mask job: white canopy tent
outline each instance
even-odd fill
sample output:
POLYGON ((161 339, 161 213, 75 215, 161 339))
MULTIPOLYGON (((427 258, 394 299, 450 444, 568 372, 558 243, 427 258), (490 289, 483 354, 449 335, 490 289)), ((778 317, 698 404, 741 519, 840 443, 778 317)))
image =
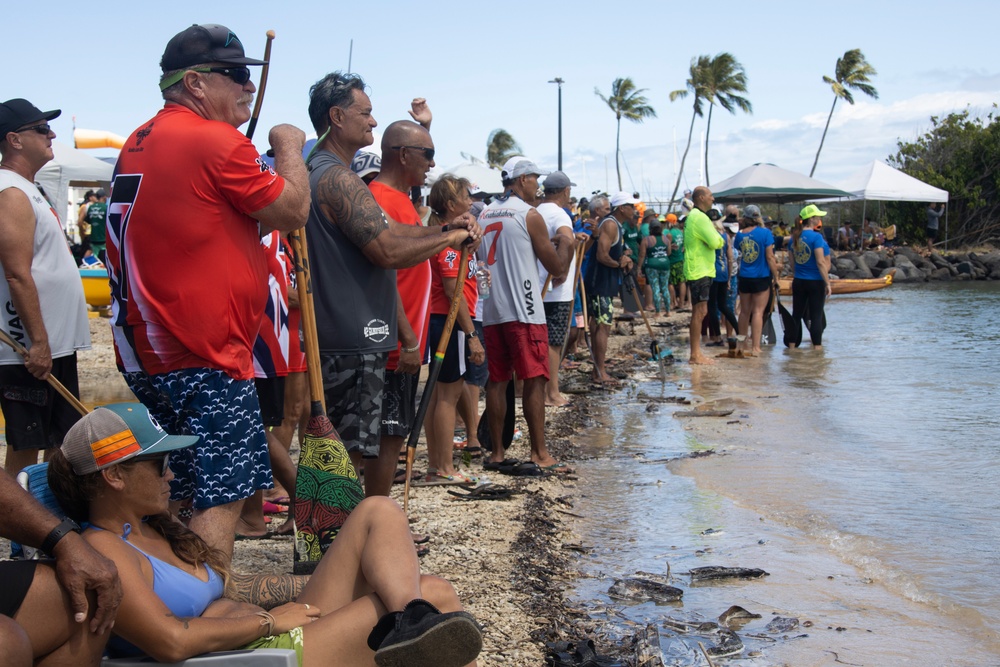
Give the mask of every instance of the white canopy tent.
MULTIPOLYGON (((463 163, 445 170, 440 173, 448 173, 460 178, 464 178, 484 192, 496 195, 502 194, 504 190, 500 171, 481 163, 463 163)), ((428 181, 432 182, 429 175, 428 181)))
POLYGON ((925 183, 880 161, 876 160, 864 167, 838 186, 850 194, 849 200, 900 201, 936 203, 946 203, 949 199, 948 192, 925 183))
POLYGON ((88 154, 57 141, 53 141, 52 146, 55 158, 48 163, 36 174, 35 181, 41 185, 65 227, 69 221, 69 187, 110 187, 114 166, 88 154))

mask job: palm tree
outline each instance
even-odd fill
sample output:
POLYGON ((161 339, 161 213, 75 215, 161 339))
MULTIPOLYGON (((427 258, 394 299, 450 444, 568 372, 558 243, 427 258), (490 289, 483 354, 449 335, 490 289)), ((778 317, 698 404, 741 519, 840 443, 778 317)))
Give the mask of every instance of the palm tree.
POLYGON ((853 49, 846 52, 843 57, 837 59, 834 79, 824 75, 822 80, 830 85, 835 97, 824 130, 814 163, 810 172, 810 177, 814 174, 836 104, 838 99, 843 99, 850 104, 855 104, 851 89, 857 90, 875 99, 879 97, 876 89, 870 82, 872 77, 878 74, 876 69, 868 63, 860 49, 853 49))
POLYGON ((671 196, 670 203, 675 200, 684 169, 684 165, 690 148, 693 132, 694 124, 697 117, 703 116, 703 105, 706 95, 705 85, 706 71, 711 67, 711 58, 705 54, 692 59, 689 69, 689 77, 686 81, 686 89, 672 91, 669 96, 671 101, 687 97, 688 93, 693 93, 693 111, 687 143, 683 154, 674 190, 671 196))
POLYGON ((486 155, 488 164, 492 167, 501 169, 507 160, 516 155, 522 154, 523 150, 509 132, 501 128, 497 128, 490 133, 488 138, 486 155))
POLYGON ((596 86, 594 93, 615 113, 617 122, 616 145, 616 167, 619 190, 623 189, 620 170, 620 126, 622 117, 636 123, 642 123, 645 118, 656 117, 656 112, 649 104, 647 98, 642 94, 647 89, 637 89, 630 77, 615 79, 612 85, 611 96, 605 97, 596 86))
POLYGON ((708 168, 708 156, 709 138, 713 108, 717 102, 727 111, 735 115, 737 107, 745 113, 752 113, 752 105, 748 99, 737 93, 747 93, 747 78, 743 66, 729 53, 723 52, 712 58, 708 68, 705 72, 704 91, 704 98, 709 104, 705 141, 705 184, 710 183, 708 168))

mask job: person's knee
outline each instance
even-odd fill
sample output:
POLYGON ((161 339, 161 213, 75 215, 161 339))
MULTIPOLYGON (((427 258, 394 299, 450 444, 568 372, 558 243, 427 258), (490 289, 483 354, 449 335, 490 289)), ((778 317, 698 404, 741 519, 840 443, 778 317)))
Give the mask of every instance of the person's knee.
POLYGON ((397 502, 388 496, 377 495, 379 496, 369 496, 362 500, 352 511, 352 515, 357 514, 368 522, 383 525, 387 521, 402 519, 405 523, 406 518, 397 502))
POLYGON ((28 667, 32 665, 33 655, 32 646, 27 633, 24 628, 11 618, 0 615, 0 645, 3 651, 3 665, 11 667, 28 667))
POLYGON ((456 611, 461 610, 462 606, 457 594, 450 582, 440 577, 429 575, 421 575, 420 580, 420 588, 422 597, 443 612, 456 611))

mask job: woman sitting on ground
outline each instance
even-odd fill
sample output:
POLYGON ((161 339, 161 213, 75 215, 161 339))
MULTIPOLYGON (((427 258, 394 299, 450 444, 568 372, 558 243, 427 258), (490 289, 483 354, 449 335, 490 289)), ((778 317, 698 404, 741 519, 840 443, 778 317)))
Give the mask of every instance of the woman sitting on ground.
POLYGON ((385 497, 368 497, 355 508, 296 601, 267 610, 223 597, 230 577, 227 559, 169 514, 170 451, 192 445, 198 437, 167 435, 154 423, 141 403, 125 403, 99 407, 71 428, 49 465, 49 483, 56 497, 73 520, 90 523, 83 539, 116 564, 124 594, 109 649, 116 656, 146 653, 158 661, 173 662, 210 651, 244 648, 290 648, 296 651, 300 665, 394 665, 457 666, 473 662, 481 647, 481 633, 473 618, 464 611, 451 585, 442 579, 421 575, 406 517, 395 502, 385 497))
MULTIPOLYGON (((429 466, 426 477, 415 482, 415 486, 474 483, 475 479, 465 476, 453 466, 454 435, 457 407, 465 386, 463 377, 469 363, 480 364, 485 360, 485 349, 478 335, 472 318, 478 299, 475 255, 469 255, 465 267, 459 266, 460 253, 448 248, 431 260, 432 274, 428 345, 432 356, 442 335, 460 271, 466 272, 457 318, 454 324, 437 381, 433 388, 424 425, 427 438, 429 466)), ((469 181, 445 173, 433 185, 428 200, 431 211, 429 225, 447 225, 469 214, 472 201, 469 195, 469 181)))

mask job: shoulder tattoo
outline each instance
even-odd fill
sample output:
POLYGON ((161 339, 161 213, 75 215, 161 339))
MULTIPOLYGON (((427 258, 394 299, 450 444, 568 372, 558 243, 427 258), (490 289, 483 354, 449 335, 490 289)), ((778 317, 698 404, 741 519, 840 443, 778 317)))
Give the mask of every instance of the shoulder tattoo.
POLYGON ((370 191, 363 181, 348 168, 336 165, 325 172, 318 183, 316 197, 324 213, 357 247, 363 248, 389 227, 381 210, 370 191))

